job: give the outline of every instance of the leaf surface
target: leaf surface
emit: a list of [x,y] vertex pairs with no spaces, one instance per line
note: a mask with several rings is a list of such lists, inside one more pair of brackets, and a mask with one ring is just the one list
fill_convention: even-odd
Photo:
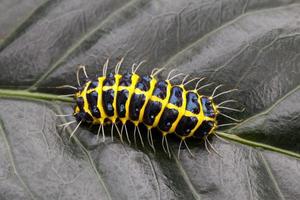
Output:
[[[82,0],[49,1],[33,0],[24,2],[4,0],[0,4],[0,87],[0,199],[208,199],[300,199],[300,177],[299,163],[300,151],[300,78],[300,1],[249,0],[199,1],[170,0],[166,1]],[[97,139],[97,130],[80,127],[73,140],[69,140],[69,135],[77,124],[62,131],[58,125],[75,119],[71,118],[58,118],[54,115],[72,113],[72,104],[58,94],[73,92],[66,90],[59,90],[53,87],[65,84],[76,85],[76,69],[78,64],[86,64],[88,73],[92,77],[98,76],[107,57],[111,60],[109,70],[114,70],[115,63],[125,56],[121,71],[130,70],[132,63],[148,60],[139,70],[138,74],[148,74],[156,67],[167,68],[158,77],[163,80],[173,67],[193,77],[207,77],[205,84],[214,81],[215,85],[202,90],[203,94],[210,95],[216,84],[225,84],[217,93],[237,87],[239,92],[229,93],[216,98],[217,103],[230,99],[237,99],[239,104],[227,104],[231,108],[245,108],[245,112],[237,113],[226,109],[221,112],[244,121],[233,127],[219,131],[219,135],[230,140],[225,142],[214,137],[212,143],[222,156],[206,151],[204,145],[191,141],[190,147],[196,158],[191,157],[186,149],[181,150],[180,159],[177,158],[178,140],[172,138],[168,139],[173,156],[170,160],[160,147],[160,136],[155,137],[156,154],[150,148],[123,144],[117,138],[112,142],[108,133],[106,142]],[[219,123],[231,123],[230,119],[220,118]],[[146,144],[146,132],[142,131],[143,137]]]

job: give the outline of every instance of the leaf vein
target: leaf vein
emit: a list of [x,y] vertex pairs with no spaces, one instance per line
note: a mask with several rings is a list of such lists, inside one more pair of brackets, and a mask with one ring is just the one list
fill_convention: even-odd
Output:
[[239,15],[231,20],[218,27],[203,35],[198,39],[193,42],[174,54],[168,59],[162,67],[166,67],[172,63],[175,59],[185,52],[191,49],[203,41],[208,38],[213,34],[224,28],[229,26],[233,24],[242,18],[252,14],[255,13],[265,12],[267,10],[276,10],[281,9],[286,7],[290,7],[298,5],[300,5],[299,3],[294,3],[286,6],[282,6],[276,7],[267,8],[259,10],[254,10],[249,12],[243,13]]
[[82,44],[91,37],[103,27],[111,18],[117,15],[121,12],[137,2],[136,0],[131,0],[126,3],[119,8],[114,11],[98,24],[94,27],[90,29],[87,33],[83,35],[83,37],[79,39],[79,41],[74,44],[63,53],[62,54],[55,63],[51,66],[49,68],[32,86],[27,89],[29,90],[34,90],[39,84],[41,82],[46,78],[55,70],[60,67],[64,60],[74,52],[81,47]]
[[182,166],[179,162],[178,158],[177,160],[177,154],[176,156],[172,150],[171,154],[172,152],[172,157],[173,157],[176,164],[184,180],[191,191],[192,192],[192,196],[197,200],[201,200],[200,194],[197,192],[189,177]]
[[285,198],[281,191],[281,189],[279,187],[277,180],[276,180],[274,175],[273,174],[271,169],[267,161],[262,153],[263,152],[259,152],[260,155],[264,165],[266,169],[268,174],[272,181],[278,194],[282,200],[285,200]]
[[0,52],[2,51],[16,39],[26,32],[24,31],[29,28],[29,26],[33,24],[39,19],[39,15],[40,15],[46,10],[54,3],[57,1],[53,0],[49,0],[44,2],[35,9],[22,23],[17,26],[15,30],[14,30],[10,33],[8,35],[1,43],[0,41]]
[[18,171],[16,166],[15,163],[14,156],[10,146],[10,144],[7,137],[6,138],[5,129],[2,121],[0,119],[0,132],[4,140],[10,161],[13,168],[14,172],[21,184],[24,188],[31,198],[31,199],[36,200],[36,198],[35,196],[26,183],[22,178]]

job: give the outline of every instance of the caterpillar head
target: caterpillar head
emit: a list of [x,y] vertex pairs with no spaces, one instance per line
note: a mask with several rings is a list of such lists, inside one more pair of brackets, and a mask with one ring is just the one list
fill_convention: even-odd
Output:
[[208,117],[213,118],[215,119],[219,112],[215,103],[214,103],[212,98],[207,96],[204,96],[201,98],[203,111],[205,116]]
[[219,113],[217,106],[213,100],[213,98],[212,97],[204,96],[201,99],[203,112],[206,119],[205,120],[203,124],[203,131],[204,135],[208,135],[214,132],[214,131],[217,127],[217,123],[216,118]]
[[76,104],[74,108],[74,112],[73,114],[77,122],[81,122],[87,124],[91,124],[93,122],[93,118],[90,114],[86,112],[84,107],[85,102],[80,90],[75,94],[75,98]]

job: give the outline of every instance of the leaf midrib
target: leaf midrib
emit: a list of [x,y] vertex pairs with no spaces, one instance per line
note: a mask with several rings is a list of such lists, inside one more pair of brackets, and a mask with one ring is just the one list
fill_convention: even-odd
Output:
[[[14,90],[0,89],[0,98],[17,99],[22,99],[38,101],[42,101],[44,100],[51,101],[72,102],[72,98],[66,97],[62,97],[58,95],[53,94],[41,93],[31,92],[27,90]],[[253,147],[257,147],[283,154],[296,158],[300,159],[300,154],[298,153],[282,149],[266,144],[257,142],[242,138],[236,135],[227,133],[225,132],[217,131],[216,134],[228,140],[234,141],[238,143]],[[294,89],[284,96],[281,100],[285,99],[286,97],[287,96],[295,91],[300,88],[300,85]],[[255,116],[259,116],[263,113],[259,113],[259,114],[253,116],[250,118],[254,118]],[[279,102],[278,101],[274,104],[278,104]],[[267,110],[270,109],[269,107]]]

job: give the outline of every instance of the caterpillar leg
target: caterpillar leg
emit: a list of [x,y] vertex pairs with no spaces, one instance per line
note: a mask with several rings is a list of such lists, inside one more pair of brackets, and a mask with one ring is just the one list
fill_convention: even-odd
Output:
[[207,139],[205,137],[204,141],[205,147],[209,154],[211,154],[211,152],[208,147],[207,143]]
[[230,100],[226,100],[218,104],[217,106],[220,106],[227,103],[234,102],[234,103],[238,102],[238,101],[231,99]]
[[184,138],[183,142],[185,145],[190,155],[194,158],[195,157],[193,153],[192,153],[185,140]]
[[[221,106],[217,106],[217,109],[221,109],[228,110],[236,112],[244,112],[245,110],[245,108],[241,109],[237,109],[228,107]],[[240,122],[243,120],[236,119],[221,112],[219,112],[219,114],[236,122]],[[227,124],[223,124],[219,125],[219,127],[222,126],[235,125],[238,123],[229,123]]]
[[143,148],[144,146],[144,144],[141,134],[139,127],[137,125],[137,128],[139,136],[142,146]]
[[166,145],[169,158],[171,158],[171,154],[169,148],[168,141],[166,136],[163,137],[165,137],[165,141]]
[[198,88],[195,89],[198,91],[202,89],[210,86],[214,84],[214,82],[210,83],[209,83]]
[[199,80],[196,84],[194,90],[197,90],[198,86],[202,81],[206,79],[206,77],[204,77],[200,79]]
[[[162,138],[162,145],[164,152],[168,154],[169,158],[171,158],[171,153],[170,152],[168,143],[167,139],[166,135],[167,137],[167,134],[164,134]],[[166,143],[166,148],[165,146]]]
[[104,64],[103,67],[103,76],[106,76],[107,72],[107,70],[109,62],[109,57]]
[[63,127],[62,130],[63,133],[67,127],[71,124],[75,123],[77,121],[75,120],[73,121],[67,122],[63,124],[58,125],[59,127]]
[[190,76],[189,75],[188,73],[187,76],[186,74],[181,83],[181,85],[185,85],[185,83],[186,79]]
[[174,69],[169,72],[166,80],[169,80],[170,81],[175,78],[179,76],[183,75],[185,74],[181,73],[175,75],[171,77],[171,74],[176,71],[178,70]]
[[176,71],[178,70],[175,69],[173,69],[168,73],[167,78],[166,80],[170,80],[171,74]]
[[[77,91],[79,89],[77,87],[70,85],[60,85],[62,86],[53,87],[56,88],[60,89],[63,88],[68,88],[73,89]],[[60,97],[71,97],[69,96],[74,97],[75,97],[75,96],[74,92],[73,94],[57,95]],[[59,116],[58,114],[57,116]]]
[[180,157],[180,152],[183,141],[182,138],[179,144],[177,155],[178,160]]
[[227,110],[238,112],[244,112],[245,110],[245,108],[241,109],[241,110],[228,107],[221,106],[217,106],[218,109],[222,109]]
[[185,86],[192,82],[196,80],[201,80],[199,81],[203,80],[203,78],[198,77],[194,78],[190,80],[189,80],[182,84]]
[[142,146],[143,147],[144,147],[144,143],[142,138],[141,133],[138,126],[135,126],[134,131],[134,139],[135,147],[137,145],[136,138],[136,132],[138,132],[139,136]]
[[70,125],[71,124],[76,122],[76,120],[68,122],[67,122],[63,124],[57,125],[60,127],[66,127]]
[[243,120],[236,119],[225,114],[220,112],[219,114],[223,116],[236,122],[240,122]]
[[193,157],[194,158],[195,157],[193,153],[192,153],[185,140],[187,138],[181,138],[181,140],[179,146],[177,156],[179,160],[180,156],[180,152],[182,144],[183,142],[185,146],[192,158]]
[[80,80],[79,77],[80,70],[83,70],[85,76],[88,80],[88,76],[86,70],[86,66],[82,65],[79,65],[77,69],[76,76],[78,85],[81,86]]
[[[115,127],[120,138],[122,138],[120,131],[117,126],[115,122],[114,124],[112,121],[111,126],[111,137],[113,142],[114,132],[114,127]],[[123,144],[123,139],[121,139],[121,140]]]
[[62,88],[68,88],[76,90],[79,89],[77,87],[70,85],[60,85],[62,86],[58,86],[54,87],[59,89]]
[[121,132],[121,136],[122,134],[124,129],[125,129],[125,133],[127,138],[127,140],[130,146],[131,143],[128,132],[127,127],[125,122],[123,125],[122,123]]
[[155,154],[156,151],[153,143],[152,133],[150,127],[147,131],[147,135],[148,143],[153,150]]
[[82,122],[83,121],[80,121],[70,135],[70,139],[71,139],[79,127]]
[[225,143],[229,144],[229,142],[221,137],[215,133],[214,132],[214,136],[216,136],[216,138],[217,138]]
[[[138,65],[136,66],[135,62],[132,66],[132,74],[136,73],[137,70],[138,70],[141,65],[146,62],[146,60],[141,61]],[[135,66],[136,66],[136,67]]]
[[163,68],[154,68],[151,73],[151,76],[154,77],[160,72],[166,69],[164,68],[166,67],[161,67]]
[[119,72],[119,70],[123,61],[124,61],[124,57],[122,57],[120,61],[116,64],[115,70],[115,74],[118,74]]
[[[99,136],[101,131],[102,124],[100,124],[97,132],[97,142],[99,140]],[[104,142],[104,137],[103,140]]]
[[[209,141],[208,137],[206,137],[205,140],[206,141],[207,141],[208,146],[210,146],[213,151],[219,156],[222,157],[222,156],[213,146]],[[206,142],[205,142],[205,143],[206,143]]]
[[113,122],[111,128],[111,139],[113,142],[113,136],[114,130],[113,132],[114,126]]
[[215,93],[218,89],[219,88],[225,85],[221,84],[217,86],[216,86],[211,95],[212,98],[214,98],[214,95]]
[[225,91],[218,94],[214,96],[215,95],[210,95],[213,97],[211,98],[216,98],[224,94],[226,94],[234,91],[238,91],[238,89],[230,89],[232,90]]
[[164,145],[164,141],[165,137],[162,137],[162,147],[165,153],[167,153],[167,152]]
[[137,146],[136,137],[136,125],[134,128],[134,140],[135,148]]
[[124,143],[121,132],[120,131],[116,123],[114,123],[114,125],[116,129],[122,143]]
[[150,75],[153,76],[154,76],[154,73],[160,68],[153,68]]
[[229,123],[225,124],[221,124],[217,126],[219,127],[223,127],[228,126],[237,125],[239,123]]
[[103,143],[105,140],[105,134],[103,124],[100,124],[98,129],[97,136],[97,142],[99,139],[100,131],[102,133]]

